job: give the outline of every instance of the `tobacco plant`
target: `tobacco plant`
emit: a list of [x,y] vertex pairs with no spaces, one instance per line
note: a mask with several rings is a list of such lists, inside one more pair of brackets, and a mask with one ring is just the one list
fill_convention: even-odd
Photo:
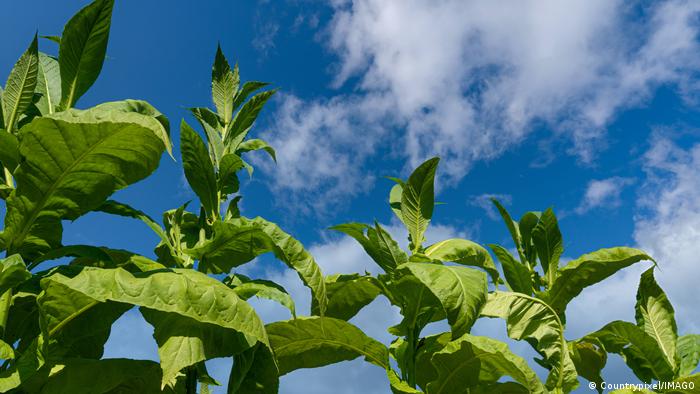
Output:
[[[58,44],[58,58],[38,51],[37,36],[14,67],[2,92],[2,122],[0,154],[3,172],[0,193],[6,204],[5,226],[0,237],[0,246],[6,254],[0,265],[0,392],[107,392],[196,392],[198,384],[216,384],[207,373],[203,361],[216,357],[234,357],[228,392],[277,392],[278,372],[264,325],[246,299],[255,295],[279,300],[295,313],[291,299],[279,285],[229,272],[234,268],[269,250],[298,272],[323,310],[326,302],[322,273],[303,246],[272,223],[261,218],[249,219],[239,216],[234,197],[223,215],[222,207],[227,198],[238,191],[237,170],[253,168],[240,157],[245,152],[264,148],[274,157],[274,151],[262,141],[246,138],[265,102],[275,91],[248,96],[266,84],[248,81],[239,89],[238,68],[231,69],[219,49],[213,69],[213,99],[218,112],[202,108],[192,109],[207,133],[207,145],[184,121],[180,129],[184,171],[202,205],[199,215],[185,211],[186,205],[164,214],[164,227],[139,210],[108,198],[111,194],[150,175],[157,168],[163,151],[171,152],[168,119],[145,101],[131,100],[105,103],[81,111],[73,107],[98,77],[105,58],[114,0],[95,0],[70,19],[60,37],[49,37]],[[62,245],[62,220],[73,220],[94,210],[143,219],[160,237],[155,260],[127,251],[92,245]],[[113,323],[134,305],[154,328],[154,338],[158,345],[160,362],[125,359],[101,359]],[[207,274],[228,274],[224,280]]]

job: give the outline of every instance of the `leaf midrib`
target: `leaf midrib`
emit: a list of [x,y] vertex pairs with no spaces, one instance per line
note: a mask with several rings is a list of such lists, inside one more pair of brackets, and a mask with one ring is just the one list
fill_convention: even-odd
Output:
[[376,358],[372,355],[355,346],[337,340],[322,338],[324,339],[310,338],[304,339],[296,340],[285,345],[280,346],[276,348],[273,346],[278,354],[282,352],[280,351],[296,344],[301,344],[303,345],[309,342],[318,344],[319,342],[324,343],[332,344],[337,346],[342,347],[348,348],[357,352],[358,354],[363,355],[377,364],[383,366],[387,366],[387,364]]

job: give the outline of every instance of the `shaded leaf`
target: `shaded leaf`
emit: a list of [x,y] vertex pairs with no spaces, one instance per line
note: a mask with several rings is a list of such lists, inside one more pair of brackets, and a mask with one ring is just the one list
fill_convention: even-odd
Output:
[[464,239],[453,238],[438,242],[432,245],[425,250],[424,254],[430,258],[442,262],[454,262],[464,265],[478,267],[484,269],[491,277],[494,284],[498,284],[499,273],[488,251],[481,246],[471,241]]
[[524,264],[516,260],[506,249],[499,245],[493,244],[488,245],[497,257],[501,264],[506,281],[512,291],[519,292],[528,295],[532,295],[533,289],[532,281],[528,267]]
[[532,231],[532,238],[543,268],[549,279],[548,282],[550,287],[558,275],[557,274],[559,259],[563,252],[563,242],[556,217],[552,209],[548,207],[542,214],[538,223]]
[[223,282],[232,289],[241,299],[246,300],[252,297],[264,298],[278,302],[290,311],[292,317],[296,317],[295,306],[294,301],[284,287],[274,282],[260,279],[253,279],[241,274],[233,274],[226,277]]
[[227,129],[224,138],[224,144],[230,152],[235,152],[243,140],[254,123],[263,107],[268,100],[277,90],[271,90],[259,93],[254,96],[242,106]]
[[36,104],[42,115],[47,115],[55,112],[59,104],[61,97],[61,80],[58,60],[52,56],[39,52],[39,64],[37,85],[36,90],[41,96]]
[[276,163],[276,154],[274,149],[266,142],[260,139],[250,139],[245,141],[240,144],[237,150],[238,153],[242,153],[250,151],[262,150],[266,151]]
[[637,301],[635,306],[637,325],[642,328],[650,336],[655,339],[669,364],[675,369],[679,363],[678,356],[676,352],[677,334],[677,329],[673,307],[663,291],[654,279],[654,269],[653,267],[642,273],[637,294]]
[[36,33],[28,48],[21,56],[11,71],[6,82],[2,97],[2,107],[5,129],[12,132],[16,129],[16,124],[19,119],[21,114],[27,109],[32,102],[37,81],[39,65],[39,59],[37,41]]
[[319,367],[364,356],[365,360],[385,369],[389,367],[388,350],[384,345],[368,337],[359,329],[353,325],[342,320],[326,317],[310,317],[272,323],[266,326],[272,347],[279,364],[279,372],[281,376],[298,369]]
[[[326,277],[325,287],[328,300],[327,308],[325,312],[325,316],[336,318],[347,321],[353,317],[364,307],[373,301],[382,291],[381,285],[373,276],[361,276],[357,274],[352,274],[348,275],[333,275]],[[312,300],[312,314],[318,315],[320,313],[317,300]]]
[[182,156],[184,173],[190,185],[199,198],[202,205],[210,218],[218,216],[218,199],[216,175],[205,144],[197,133],[183,120],[181,123],[180,134],[181,142],[180,147]]
[[693,372],[697,368],[700,361],[700,335],[696,334],[689,334],[678,337],[677,348],[680,361],[680,368],[678,374],[680,376],[685,376]]
[[434,201],[434,180],[439,158],[432,158],[422,164],[413,172],[404,186],[402,191],[401,202],[401,218],[407,229],[410,235],[412,244],[412,250],[417,251],[420,247],[424,239],[423,235],[427,228],[433,213]]

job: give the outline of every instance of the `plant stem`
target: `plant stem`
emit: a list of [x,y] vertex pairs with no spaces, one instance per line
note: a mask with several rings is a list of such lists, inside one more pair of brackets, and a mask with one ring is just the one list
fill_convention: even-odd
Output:
[[408,348],[409,353],[407,359],[407,369],[406,374],[407,382],[412,388],[416,388],[416,363],[417,343],[418,343],[416,334],[415,329],[411,328],[408,332],[407,338]]
[[11,306],[12,296],[12,290],[10,289],[3,293],[0,297],[0,338],[4,338],[9,312]]
[[197,371],[196,366],[191,366],[186,369],[186,394],[197,394]]
[[13,177],[11,173],[7,168],[3,168],[4,172],[5,180],[6,185],[14,188],[14,184]]

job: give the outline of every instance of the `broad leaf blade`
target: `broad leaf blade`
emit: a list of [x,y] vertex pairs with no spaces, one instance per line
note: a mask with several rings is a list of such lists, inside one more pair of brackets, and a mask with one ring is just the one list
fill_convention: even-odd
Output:
[[213,166],[208,153],[207,147],[198,134],[183,120],[181,124],[180,133],[181,143],[180,145],[183,163],[184,172],[189,184],[197,195],[209,218],[214,218],[218,216],[218,191],[216,177]]
[[279,374],[283,375],[301,368],[312,368],[319,367],[364,356],[365,360],[385,369],[389,368],[389,353],[387,348],[382,344],[368,337],[359,329],[353,325],[342,320],[326,317],[311,317],[273,323],[266,326],[272,347],[279,364]]
[[36,34],[28,49],[24,52],[11,71],[8,77],[2,97],[2,110],[4,114],[3,118],[5,122],[4,126],[7,131],[14,132],[18,120],[20,116],[32,102],[37,81],[39,66],[39,58]]
[[[364,307],[373,301],[382,291],[382,287],[375,277],[369,276],[361,276],[357,274],[350,275],[335,275],[327,277],[325,286],[328,299],[328,304],[325,312],[325,316],[341,319],[347,321],[353,317]],[[318,302],[315,300],[312,301],[312,314],[320,314]]]
[[439,158],[432,158],[420,165],[411,175],[403,188],[401,202],[401,217],[411,237],[412,250],[417,251],[420,247],[424,239],[424,234],[432,217],[434,205],[434,180]]
[[499,273],[488,251],[481,246],[471,241],[457,238],[452,238],[433,244],[425,250],[424,254],[430,258],[442,262],[454,262],[464,265],[478,267],[484,269],[491,277],[494,284],[498,284]]
[[427,392],[433,394],[462,392],[466,389],[470,391],[481,386],[497,383],[504,375],[527,387],[530,393],[547,393],[546,389],[524,359],[511,352],[506,344],[489,338],[466,334],[461,337],[449,343],[442,349],[434,353],[432,357],[432,363],[438,374],[437,379],[427,385]]
[[519,292],[528,295],[532,295],[533,289],[532,281],[529,270],[525,264],[518,261],[504,248],[502,246],[494,244],[489,244],[489,246],[497,257],[501,264],[506,281],[512,291]]
[[276,153],[274,149],[265,141],[260,139],[250,139],[241,143],[238,148],[237,153],[242,153],[246,152],[259,150],[263,150],[268,153],[271,158],[276,162]]
[[293,317],[296,317],[295,305],[293,300],[284,287],[272,281],[257,279],[252,279],[240,274],[232,274],[224,279],[224,283],[232,289],[242,300],[247,300],[252,297],[263,298],[275,301],[279,303],[288,309]]
[[92,85],[100,74],[104,61],[109,35],[114,0],[97,0],[82,9],[68,21],[64,29],[59,48],[59,59],[61,82],[61,108],[66,109],[73,107],[77,101]]
[[547,381],[547,389],[562,388],[566,391],[575,389],[578,384],[576,369],[569,355],[567,343],[564,336],[564,327],[557,314],[551,307],[541,300],[519,293],[497,291],[489,294],[488,299],[481,312],[483,316],[506,319],[508,336],[516,340],[526,340],[541,354],[545,357],[545,361],[551,366],[550,375]]
[[563,240],[558,225],[556,217],[552,209],[548,208],[542,214],[538,223],[532,231],[532,238],[544,271],[550,279],[548,282],[551,287],[553,281],[557,276],[559,259],[563,252]]
[[212,95],[213,101],[217,109],[219,116],[223,119],[224,125],[228,125],[232,119],[234,97],[238,89],[239,83],[239,76],[237,71],[232,71],[230,66],[223,53],[220,46],[217,46],[217,50],[212,70]]
[[429,289],[441,303],[447,315],[448,321],[452,329],[453,338],[456,338],[468,332],[478,317],[481,309],[486,300],[487,288],[487,281],[484,273],[470,268],[437,264],[421,263],[406,263],[400,267],[407,269]]
[[243,105],[227,129],[224,140],[224,144],[229,152],[235,152],[256,120],[260,112],[266,103],[276,90],[265,91],[254,96],[247,102]]
[[654,269],[653,267],[642,273],[637,294],[637,301],[635,306],[637,325],[642,328],[649,335],[656,340],[660,348],[670,365],[675,369],[679,362],[676,347],[678,338],[677,333],[677,327],[674,315],[674,311],[673,307],[663,291],[654,278]]
[[39,61],[38,80],[36,90],[41,96],[36,104],[42,115],[47,115],[55,112],[59,104],[61,97],[61,80],[59,66],[57,59],[46,54],[39,52]]
[[678,337],[677,347],[680,363],[679,376],[685,376],[693,372],[697,368],[700,361],[700,335],[696,334],[689,334]]
[[654,261],[651,257],[641,250],[624,247],[619,247],[599,250],[582,256],[570,262],[564,267],[559,270],[558,276],[545,295],[547,302],[559,313],[563,313],[568,303],[579,294],[585,288],[599,282],[612,275],[619,270],[640,261],[647,260]]
[[7,200],[7,213],[3,236],[8,251],[32,258],[61,243],[61,219],[73,220],[85,213],[100,206],[111,193],[144,178],[156,169],[165,146],[156,131],[142,125],[145,116],[136,113],[104,112],[100,110],[77,111],[73,110],[35,119],[21,131],[20,153],[25,159],[15,172],[17,188]]

